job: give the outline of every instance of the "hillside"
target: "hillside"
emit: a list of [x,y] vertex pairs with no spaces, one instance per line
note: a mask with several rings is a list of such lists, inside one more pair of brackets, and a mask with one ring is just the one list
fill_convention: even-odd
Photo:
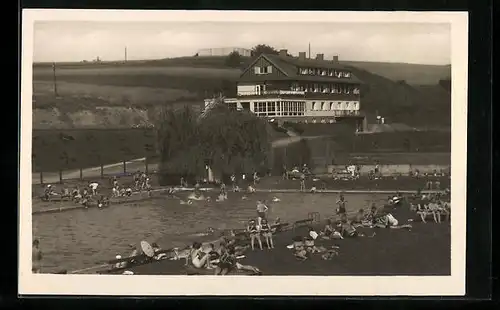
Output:
[[[433,85],[438,83],[442,79],[447,79],[451,78],[451,65],[430,65],[416,64],[354,61],[339,61],[343,65],[356,67],[384,77],[394,81],[405,80],[408,84],[415,85]],[[201,56],[197,57],[183,57],[152,60],[128,61],[126,63],[116,61],[96,63],[58,63],[58,67],[67,69],[72,68],[76,69],[80,68],[102,68],[133,67],[143,66],[152,67],[182,67],[205,68],[227,68],[225,62],[226,58],[218,56],[204,57]],[[52,69],[52,63],[34,63],[35,70],[45,68]],[[242,57],[242,69],[253,60],[247,57]]]
[[[53,74],[51,64],[35,64],[33,73],[34,123],[34,128],[69,128],[92,127],[118,127],[127,126],[128,120],[135,120],[128,126],[150,122],[149,117],[155,113],[153,107],[176,104],[201,105],[204,98],[221,91],[232,97],[236,91],[234,86],[241,70],[224,66],[224,57],[185,57],[181,58],[148,61],[138,61],[123,63],[91,63],[57,64],[58,98],[53,97]],[[362,108],[368,114],[370,123],[374,122],[377,113],[384,116],[387,122],[404,123],[414,127],[448,127],[451,121],[451,104],[450,93],[438,84],[439,80],[449,76],[449,67],[405,64],[392,64],[361,62],[343,62],[351,67],[355,75],[365,83],[362,93]],[[113,107],[116,113],[110,113],[109,109],[105,111],[96,107]],[[410,85],[410,81],[418,81],[425,84],[419,85]],[[75,114],[84,113],[85,118]],[[91,120],[87,126],[86,119]]]

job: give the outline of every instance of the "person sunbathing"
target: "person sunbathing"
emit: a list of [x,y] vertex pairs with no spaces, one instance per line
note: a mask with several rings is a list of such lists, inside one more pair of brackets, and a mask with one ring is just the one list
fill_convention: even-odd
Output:
[[204,268],[208,266],[209,255],[203,255],[205,254],[202,250],[202,244],[198,242],[194,242],[189,256],[188,264],[194,267],[195,268]]
[[305,250],[309,253],[313,254],[315,253],[319,253],[323,251],[315,245],[315,240],[311,237],[306,237],[304,238],[304,242]]
[[341,234],[344,238],[347,237],[357,237],[359,234],[355,227],[354,227],[348,219],[347,216],[343,215],[341,219]]
[[225,249],[223,253],[220,257],[219,262],[215,269],[215,275],[226,275],[235,269],[239,270],[243,270],[250,271],[257,274],[261,274],[261,271],[257,267],[249,265],[244,265],[238,262],[237,261],[238,257],[237,257],[235,248],[230,245]]
[[333,226],[332,225],[332,221],[329,219],[328,219],[323,230],[320,234],[323,236],[330,236],[335,230]]
[[302,237],[298,236],[294,238],[293,246],[294,250],[294,256],[298,259],[302,261],[306,260],[308,257],[308,252],[306,251],[304,242]]

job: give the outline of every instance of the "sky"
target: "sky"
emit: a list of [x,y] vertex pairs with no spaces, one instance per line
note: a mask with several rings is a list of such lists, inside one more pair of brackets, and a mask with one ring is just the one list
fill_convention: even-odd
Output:
[[104,61],[123,60],[125,47],[127,47],[127,59],[134,60],[159,59],[194,55],[200,48],[233,47],[251,48],[258,44],[267,44],[279,49],[286,49],[295,56],[301,51],[308,52],[308,44],[311,43],[311,55],[323,53],[326,59],[338,54],[340,60],[408,63],[445,65],[451,63],[451,28],[449,24],[418,23],[338,23],[284,22],[270,23],[226,22],[127,22],[37,21],[34,27],[34,62],[69,62],[95,59],[98,55]]

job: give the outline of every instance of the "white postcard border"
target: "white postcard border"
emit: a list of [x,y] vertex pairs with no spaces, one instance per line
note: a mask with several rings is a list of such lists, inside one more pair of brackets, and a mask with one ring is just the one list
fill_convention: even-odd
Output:
[[[355,295],[373,296],[377,295],[420,296],[430,295],[457,296],[465,294],[466,194],[467,114],[468,41],[468,12],[304,12],[270,11],[266,12],[232,11],[151,11],[101,10],[22,10],[22,50],[20,171],[19,236],[19,295],[37,294],[46,295],[274,295],[324,295],[328,296]],[[137,22],[144,21],[193,22],[208,21],[241,22],[317,22],[323,20],[335,20],[335,22],[370,23],[447,23],[451,24],[452,68],[452,178],[451,182],[453,211],[451,217],[451,276],[270,276],[250,277],[238,276],[224,277],[202,276],[80,275],[31,274],[31,250],[32,232],[31,197],[32,88],[33,29],[35,21],[77,21],[120,21]]]

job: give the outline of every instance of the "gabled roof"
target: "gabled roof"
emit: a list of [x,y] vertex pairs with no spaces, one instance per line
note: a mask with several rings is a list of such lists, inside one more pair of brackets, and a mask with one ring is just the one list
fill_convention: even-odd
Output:
[[[240,81],[275,80],[296,80],[324,82],[333,82],[352,83],[357,84],[362,83],[351,71],[350,69],[337,62],[313,59],[300,59],[296,57],[267,54],[262,54],[254,60],[242,73],[240,77]],[[246,77],[244,75],[261,57],[273,64],[276,68],[282,72],[285,76],[271,78],[265,75]],[[345,70],[351,72],[351,78],[347,79],[325,76],[298,75],[298,68],[320,68]]]

